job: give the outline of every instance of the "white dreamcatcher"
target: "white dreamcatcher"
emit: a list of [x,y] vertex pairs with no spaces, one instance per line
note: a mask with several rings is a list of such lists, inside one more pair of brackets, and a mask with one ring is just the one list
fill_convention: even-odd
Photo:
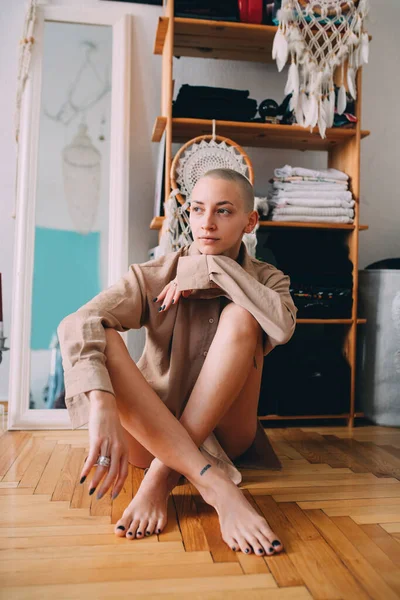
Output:
[[294,111],[297,123],[305,127],[313,128],[318,124],[320,134],[323,139],[327,127],[332,127],[334,121],[335,103],[334,73],[337,67],[342,66],[342,80],[338,95],[337,110],[338,114],[343,114],[347,104],[344,71],[344,62],[348,58],[347,79],[348,90],[353,99],[357,97],[356,80],[356,73],[359,67],[368,62],[369,42],[368,35],[363,29],[363,23],[369,8],[369,0],[282,0],[282,8],[278,12],[279,26],[274,39],[272,56],[276,61],[279,72],[283,69],[290,54],[291,60],[285,92],[292,95],[289,106]]

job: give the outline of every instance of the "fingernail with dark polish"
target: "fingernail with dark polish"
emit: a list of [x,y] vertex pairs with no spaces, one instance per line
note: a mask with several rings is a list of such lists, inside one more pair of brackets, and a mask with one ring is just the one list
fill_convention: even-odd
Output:
[[272,546],[277,546],[281,545],[280,541],[276,540],[275,539],[272,543]]
[[122,525],[121,525],[116,528],[124,531],[125,531],[125,527]]
[[159,312],[161,312],[163,309],[163,307],[160,307],[158,311]]
[[157,534],[160,534],[161,533],[161,529],[158,529],[157,532]]
[[80,484],[81,484],[86,480],[86,476],[83,476],[80,480]]
[[163,311],[166,307],[166,305],[163,305],[162,308]]
[[269,550],[269,552],[274,552],[274,548],[272,547],[270,547]]
[[117,493],[113,493],[112,497],[112,501],[113,500],[118,496],[119,492],[115,492]]
[[98,493],[97,495],[97,499],[99,500],[103,497],[104,493]]
[[249,549],[247,547],[245,550],[245,553],[249,553]]
[[235,551],[236,551],[236,547],[232,547],[232,550]]
[[157,297],[153,299],[153,302],[156,302],[157,301]]
[[258,549],[258,551],[260,554],[264,552],[263,551],[260,547],[260,549]]
[[174,304],[174,298],[172,301],[172,304]]
[[90,492],[89,490],[89,495],[91,495],[95,492],[96,488],[91,488]]

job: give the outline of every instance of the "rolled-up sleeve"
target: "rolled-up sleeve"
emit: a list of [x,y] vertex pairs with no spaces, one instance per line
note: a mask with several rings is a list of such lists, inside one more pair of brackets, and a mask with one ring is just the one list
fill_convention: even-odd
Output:
[[266,334],[264,341],[264,356],[268,354],[275,346],[284,344],[289,341],[295,331],[297,309],[293,302],[289,289],[290,283],[290,278],[275,267],[266,263],[258,274],[259,280],[248,273],[234,260],[226,256],[220,255],[198,255],[179,258],[177,276],[178,290],[193,289],[205,289],[212,288],[213,284],[217,284],[233,302],[248,310],[258,322]]
[[65,399],[73,429],[80,427],[88,422],[89,414],[89,401],[87,392],[96,389],[115,394],[107,368],[105,352],[106,342],[105,328],[113,328],[121,333],[130,329],[139,329],[144,325],[148,314],[148,304],[146,296],[146,288],[142,272],[139,265],[133,264],[125,275],[116,283],[96,296],[76,311],[63,319],[57,329],[64,371],[65,391]]

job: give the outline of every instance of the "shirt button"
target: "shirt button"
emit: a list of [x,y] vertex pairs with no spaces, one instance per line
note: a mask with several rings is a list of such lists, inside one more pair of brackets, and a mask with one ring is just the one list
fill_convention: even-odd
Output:
[[207,356],[207,353],[209,352],[205,351],[203,352],[203,356]]
[[214,319],[212,318],[211,319],[210,317],[209,322],[211,325],[214,321]]

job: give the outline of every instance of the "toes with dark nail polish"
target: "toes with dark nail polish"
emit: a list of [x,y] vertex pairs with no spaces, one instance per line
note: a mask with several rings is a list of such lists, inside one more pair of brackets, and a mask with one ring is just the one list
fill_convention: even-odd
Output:
[[275,540],[272,542],[272,546],[277,546],[281,545],[281,542],[277,540]]
[[258,554],[259,552],[260,554],[264,552],[263,551],[260,547],[258,550]]
[[247,547],[245,550],[245,553],[249,553],[250,551]]
[[122,525],[121,525],[117,527],[117,529],[125,531],[125,527]]

